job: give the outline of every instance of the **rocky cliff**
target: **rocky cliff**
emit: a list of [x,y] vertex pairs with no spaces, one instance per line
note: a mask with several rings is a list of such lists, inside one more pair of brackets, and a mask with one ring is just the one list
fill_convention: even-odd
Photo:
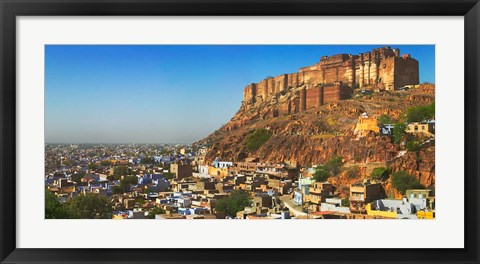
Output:
[[[400,56],[400,50],[387,47],[358,55],[340,54],[328,57],[322,57],[319,63],[299,69],[299,72],[266,78],[258,83],[252,83],[244,88],[244,96],[241,107],[231,120],[219,129],[198,143],[209,146],[205,161],[211,163],[216,157],[232,161],[242,161],[249,157],[257,158],[263,162],[295,162],[302,166],[309,166],[325,163],[334,156],[342,157],[346,168],[359,165],[360,171],[358,177],[340,175],[334,180],[345,186],[350,182],[359,180],[368,174],[372,164],[388,165],[393,171],[406,170],[417,177],[424,186],[433,186],[435,181],[434,147],[424,148],[414,153],[404,151],[404,147],[394,143],[391,137],[381,135],[372,131],[363,131],[361,136],[353,132],[359,118],[364,113],[375,118],[385,113],[394,119],[399,118],[407,107],[430,104],[435,98],[435,86],[430,84],[422,84],[406,91],[394,91],[406,84],[418,84],[418,62],[408,55]],[[247,150],[247,135],[258,129],[268,129],[272,136],[256,150]]]
[[[302,112],[273,116],[272,111],[285,101],[295,101],[301,94],[296,92],[302,87],[285,92],[279,100],[264,101],[248,107],[242,107],[229,122],[206,138],[198,142],[210,146],[206,158],[206,162],[212,162],[216,156],[226,160],[241,161],[248,157],[254,157],[266,162],[280,162],[293,161],[303,166],[308,166],[324,163],[336,155],[342,157],[346,166],[351,166],[380,163],[389,165],[393,171],[406,170],[411,174],[416,176],[424,186],[434,186],[435,178],[434,145],[416,152],[404,151],[404,147],[394,143],[391,137],[380,135],[371,131],[362,137],[354,136],[353,131],[359,117],[363,113],[378,117],[383,114],[387,114],[394,118],[398,118],[407,107],[430,104],[434,99],[434,85],[428,84],[422,84],[416,88],[405,91],[390,92],[386,91],[373,93],[366,95],[360,92],[356,92],[351,99],[328,103]],[[248,151],[246,147],[246,137],[253,131],[260,128],[268,129],[272,134],[271,138],[255,151]],[[360,178],[368,174],[368,170],[362,170]],[[346,179],[342,184],[359,179]]]

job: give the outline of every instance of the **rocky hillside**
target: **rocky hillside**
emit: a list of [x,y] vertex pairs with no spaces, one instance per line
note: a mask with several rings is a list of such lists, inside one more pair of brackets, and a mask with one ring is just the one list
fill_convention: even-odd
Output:
[[[358,91],[354,92],[351,99],[328,103],[314,108],[292,114],[278,115],[273,114],[273,110],[286,101],[292,101],[298,98],[301,87],[287,91],[272,100],[256,102],[248,105],[244,102],[241,108],[228,123],[198,143],[211,146],[205,161],[210,162],[216,157],[226,160],[241,161],[248,157],[256,157],[265,162],[277,162],[294,161],[303,166],[310,166],[315,164],[324,163],[334,156],[343,157],[345,165],[360,164],[366,164],[376,162],[387,162],[393,171],[402,170],[407,170],[413,175],[417,176],[425,186],[431,186],[434,182],[434,147],[426,147],[415,153],[401,152],[403,147],[394,143],[390,137],[382,136],[372,132],[361,138],[354,136],[353,131],[360,115],[365,112],[370,116],[379,116],[386,113],[393,118],[398,118],[408,107],[428,104],[434,101],[435,86],[430,84],[423,84],[416,88],[405,91],[387,92],[376,92],[366,95]],[[267,142],[260,146],[257,150],[249,151],[246,146],[246,139],[249,134],[259,128],[268,129],[272,135]]]

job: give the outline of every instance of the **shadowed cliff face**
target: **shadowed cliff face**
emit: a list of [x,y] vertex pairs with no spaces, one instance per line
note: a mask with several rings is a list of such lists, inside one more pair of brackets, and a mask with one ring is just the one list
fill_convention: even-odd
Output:
[[[388,163],[394,172],[400,170],[406,170],[411,174],[416,176],[422,184],[428,187],[434,185],[435,180],[434,147],[423,149],[417,153],[409,152],[400,156],[401,147],[389,137],[370,132],[364,137],[359,138],[353,135],[353,131],[359,116],[365,112],[369,115],[378,117],[383,114],[387,114],[394,118],[398,118],[407,107],[430,104],[434,99],[434,85],[426,84],[408,91],[384,92],[355,96],[351,99],[333,102],[299,113],[275,116],[273,112],[282,102],[295,100],[300,95],[294,90],[287,92],[280,98],[266,102],[257,103],[248,107],[243,106],[228,123],[204,139],[199,142],[211,146],[206,158],[206,162],[212,162],[216,156],[224,160],[241,161],[247,157],[256,157],[265,162],[275,162],[296,161],[299,165],[308,166],[325,163],[334,156],[342,156],[346,165],[364,164],[377,162]],[[246,138],[250,132],[260,128],[268,129],[274,135],[256,151],[247,151],[246,146]],[[363,171],[361,177],[367,172]]]

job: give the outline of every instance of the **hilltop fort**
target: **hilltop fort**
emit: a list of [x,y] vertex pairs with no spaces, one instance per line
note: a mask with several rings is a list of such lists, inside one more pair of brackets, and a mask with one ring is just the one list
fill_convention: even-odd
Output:
[[274,77],[269,77],[259,82],[247,85],[244,89],[244,96],[242,106],[244,110],[266,103],[275,103],[270,112],[273,117],[306,111],[308,109],[315,108],[328,103],[350,98],[354,89],[359,88],[363,90],[385,90],[389,91],[396,90],[407,85],[419,85],[419,62],[408,54],[400,55],[400,50],[396,48],[382,47],[358,55],[342,54],[321,57],[319,62],[313,65],[301,68],[297,73],[285,74]]
[[[388,167],[393,172],[404,170],[415,176],[424,187],[435,186],[435,151],[434,142],[421,139],[432,135],[411,134],[408,138],[413,138],[423,144],[418,151],[408,151],[405,146],[395,141],[391,133],[395,125],[390,123],[378,124],[379,117],[383,117],[384,122],[400,122],[407,109],[429,105],[435,100],[435,85],[427,83],[419,84],[419,62],[408,54],[401,55],[399,48],[383,47],[355,55],[343,54],[321,57],[318,63],[300,68],[297,73],[285,74],[263,80],[246,86],[241,107],[228,123],[198,143],[209,147],[204,159],[206,163],[213,162],[215,158],[236,162],[247,162],[254,159],[264,162],[288,164],[292,166],[312,166],[318,164],[326,164],[334,157],[342,157],[343,169],[340,176],[331,178],[334,185],[349,186],[365,176],[369,176],[372,167]],[[406,133],[429,132],[429,127],[422,128],[416,123],[411,123]],[[261,131],[265,141],[254,148],[249,148],[249,143],[258,142],[257,131]],[[355,170],[361,171],[356,179],[350,172]],[[391,190],[392,186],[387,184],[384,190]]]

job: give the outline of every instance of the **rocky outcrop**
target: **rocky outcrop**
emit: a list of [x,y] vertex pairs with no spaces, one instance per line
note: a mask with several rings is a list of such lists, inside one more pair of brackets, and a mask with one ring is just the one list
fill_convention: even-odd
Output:
[[417,152],[408,152],[404,155],[389,162],[388,165],[392,168],[392,172],[401,171],[407,171],[411,175],[415,176],[423,186],[434,186],[435,182],[435,150],[434,146]]
[[[435,184],[435,169],[434,148],[423,149],[417,153],[410,152],[400,155],[401,148],[398,144],[394,144],[391,138],[370,131],[363,137],[358,137],[353,134],[358,118],[362,113],[367,112],[371,116],[387,114],[397,119],[406,107],[428,104],[434,100],[434,85],[423,85],[422,87],[400,92],[382,92],[326,104],[314,109],[307,109],[305,112],[273,117],[272,111],[283,103],[291,102],[295,99],[294,94],[285,93],[284,97],[274,102],[260,103],[249,109],[241,108],[231,120],[221,128],[199,142],[211,146],[205,161],[212,162],[216,156],[226,160],[241,161],[248,157],[255,157],[266,162],[275,162],[296,161],[299,165],[308,166],[324,163],[335,156],[341,156],[347,166],[381,163],[387,163],[393,171],[406,170],[417,177],[422,185],[430,187]],[[265,128],[272,132],[272,137],[256,151],[251,152],[246,149],[246,139],[249,132],[259,128]],[[340,176],[339,184],[346,184],[363,179],[351,179]],[[395,193],[387,181],[385,187],[389,192]],[[361,178],[369,175],[362,168]]]

